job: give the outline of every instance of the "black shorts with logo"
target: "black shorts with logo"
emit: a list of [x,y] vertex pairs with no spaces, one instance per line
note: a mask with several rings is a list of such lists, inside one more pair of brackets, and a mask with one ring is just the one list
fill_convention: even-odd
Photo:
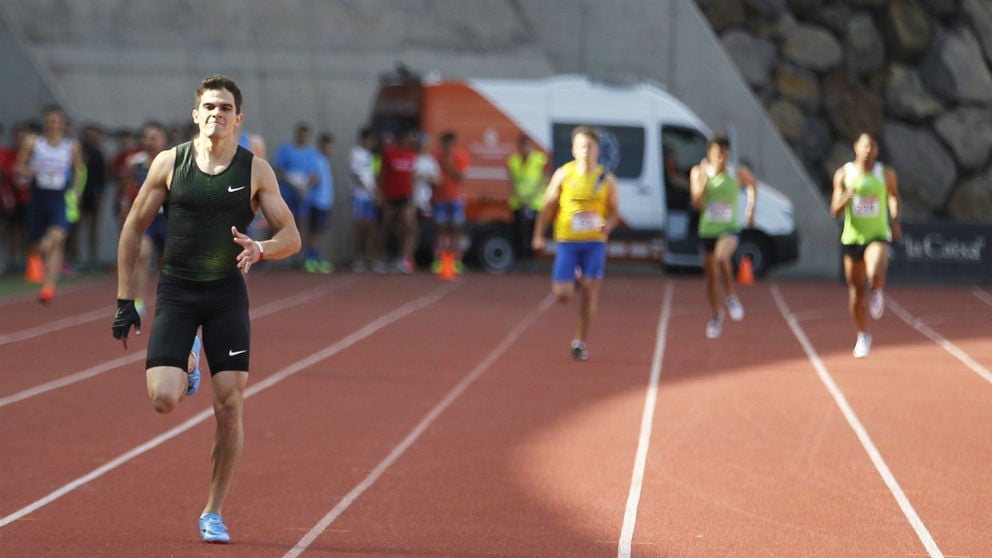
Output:
[[155,313],[146,359],[146,368],[169,366],[186,369],[190,350],[198,327],[202,327],[203,345],[211,376],[223,371],[249,371],[250,327],[247,287],[242,275],[237,273],[222,279],[204,282],[183,280],[162,273],[159,278]]

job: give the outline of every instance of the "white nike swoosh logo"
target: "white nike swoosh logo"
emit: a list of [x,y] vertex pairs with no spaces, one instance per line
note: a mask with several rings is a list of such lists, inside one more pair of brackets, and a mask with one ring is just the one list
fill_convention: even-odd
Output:
[[229,356],[236,356],[244,353],[248,351],[246,350],[241,350],[237,351],[229,350]]
[[236,192],[245,188],[245,186],[242,186],[235,188],[231,186],[229,186],[227,190],[229,191],[227,192]]

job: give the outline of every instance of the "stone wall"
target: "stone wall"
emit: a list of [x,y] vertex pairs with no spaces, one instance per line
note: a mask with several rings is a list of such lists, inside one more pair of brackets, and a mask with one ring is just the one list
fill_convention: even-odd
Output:
[[696,0],[779,130],[828,198],[834,169],[853,157],[852,142],[862,130],[871,131],[881,140],[882,160],[896,169],[904,202],[904,218],[915,221],[992,222],[992,3],[988,0]]

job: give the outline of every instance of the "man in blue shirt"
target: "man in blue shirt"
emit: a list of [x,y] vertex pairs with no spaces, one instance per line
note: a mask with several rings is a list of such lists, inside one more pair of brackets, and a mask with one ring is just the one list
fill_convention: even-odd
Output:
[[321,156],[314,146],[310,144],[311,132],[309,125],[305,123],[301,123],[296,126],[293,142],[288,142],[280,146],[272,165],[279,182],[280,191],[287,205],[290,209],[299,228],[302,228],[303,219],[307,214],[306,202],[308,198],[308,192],[316,186],[320,179],[320,162]]
[[308,225],[306,229],[306,250],[304,267],[307,272],[327,274],[333,272],[333,265],[323,258],[322,247],[322,238],[330,223],[334,197],[334,185],[330,160],[334,143],[334,136],[328,133],[322,133],[318,139],[319,156],[318,161],[318,183],[308,191],[305,201],[305,205],[308,209]]

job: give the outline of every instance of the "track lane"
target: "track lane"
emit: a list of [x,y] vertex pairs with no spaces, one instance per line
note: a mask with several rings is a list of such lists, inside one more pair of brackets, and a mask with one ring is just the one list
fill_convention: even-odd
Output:
[[[153,412],[145,394],[142,366],[138,365],[136,370],[124,369],[60,390],[39,396],[31,405],[24,403],[0,409],[0,451],[0,460],[4,470],[14,474],[0,476],[1,516],[11,512],[47,492],[138,445],[173,425],[179,424],[210,408],[210,387],[204,384],[202,393],[186,401],[172,414],[162,417]],[[266,380],[274,371],[292,362],[300,353],[282,353],[278,344],[270,347],[263,339],[287,336],[309,337],[312,347],[322,346],[335,337],[308,335],[303,324],[323,319],[329,304],[325,302],[294,310],[299,320],[275,314],[272,318],[253,322],[256,353],[253,357],[253,374],[249,387]],[[420,288],[412,288],[402,293],[386,294],[375,301],[356,305],[347,316],[323,327],[322,331],[329,336],[346,336],[366,320],[400,306],[412,296],[419,296],[437,284],[425,284]],[[57,453],[68,458],[51,459],[53,448],[59,448]],[[337,298],[351,296],[346,288]],[[31,443],[23,444],[25,436]]]
[[[703,332],[708,311],[700,282],[688,281],[677,283],[676,301],[661,378],[641,510],[633,541],[633,556],[907,556],[920,553],[922,548],[824,387],[822,386],[778,311],[767,284],[738,289],[747,313],[742,323],[725,322],[723,335],[717,340],[707,340]],[[816,300],[823,295],[821,287],[808,294]]]
[[[874,341],[871,355],[865,359],[852,359],[849,351],[853,343],[853,328],[843,308],[847,294],[842,290],[835,296],[838,307],[832,318],[806,321],[801,323],[838,385],[861,420],[941,551],[948,556],[984,556],[992,546],[987,527],[988,510],[992,508],[992,471],[974,464],[992,461],[992,449],[987,442],[992,434],[992,386],[949,353],[888,311],[882,319],[871,323]],[[952,315],[970,311],[975,302],[949,291],[937,291],[938,298],[913,296],[917,289],[889,288],[888,293],[895,300],[938,305],[942,314]],[[784,293],[791,307],[801,309],[825,304],[809,296],[806,287]],[[992,340],[975,330],[966,338],[987,349]]]

